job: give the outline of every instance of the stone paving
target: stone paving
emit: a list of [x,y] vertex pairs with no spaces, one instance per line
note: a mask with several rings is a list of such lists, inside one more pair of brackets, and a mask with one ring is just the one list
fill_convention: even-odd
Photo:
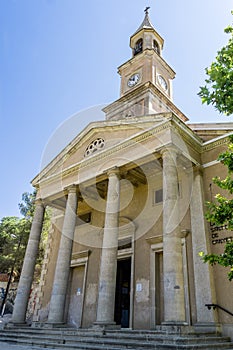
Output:
[[[0,350],[41,350],[45,349],[45,348],[34,346],[33,347],[30,345],[18,345],[5,342],[0,342]],[[2,317],[0,317],[0,329],[10,320],[11,316],[12,315],[5,315]],[[53,349],[49,348],[46,348],[46,350],[54,350],[54,347]]]
[[[32,348],[32,346],[22,345],[16,345],[5,342],[0,342],[0,349],[3,350],[40,350],[45,349],[45,348],[33,346]],[[46,350],[54,350],[54,347],[53,349],[49,348],[46,347]]]

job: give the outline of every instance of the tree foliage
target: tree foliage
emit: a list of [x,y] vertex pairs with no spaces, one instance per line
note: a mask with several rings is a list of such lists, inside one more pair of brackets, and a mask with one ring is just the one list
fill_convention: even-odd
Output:
[[[218,160],[222,162],[228,169],[228,174],[225,179],[222,180],[218,177],[213,178],[213,181],[219,188],[224,190],[225,196],[218,193],[215,197],[215,201],[207,202],[208,210],[206,214],[206,217],[208,221],[217,226],[225,225],[229,230],[233,230],[233,180],[232,176],[233,172],[233,135],[229,137],[229,141],[228,149],[223,153],[219,155]],[[223,254],[204,254],[204,252],[200,252],[200,255],[204,262],[206,262],[212,265],[218,264],[225,267],[230,267],[230,271],[228,273],[228,279],[231,281],[233,278],[233,242],[226,243],[225,249]]]
[[218,177],[213,178],[213,182],[220,188],[226,191],[227,195],[223,195],[217,194],[214,202],[207,202],[208,210],[206,217],[209,222],[213,223],[218,226],[223,225],[227,225],[228,229],[233,230],[233,200],[232,196],[233,192],[233,181],[232,177],[233,169],[233,134],[229,138],[230,142],[227,151],[219,155],[218,160],[228,168],[228,174],[225,179],[222,180]]
[[209,67],[205,69],[205,71],[208,77],[205,81],[206,85],[200,88],[200,92],[197,94],[202,98],[202,103],[211,104],[220,112],[228,116],[233,114],[233,28],[231,25],[224,29],[226,33],[230,35],[227,45],[217,52],[217,55],[214,62]]
[[24,218],[12,217],[4,217],[0,223],[0,273],[9,273],[14,263],[15,265],[14,271],[16,277],[20,275],[21,269],[29,234],[30,232],[31,222]]
[[32,219],[34,213],[35,207],[34,200],[35,202],[36,195],[36,191],[31,192],[33,193],[25,192],[22,195],[22,202],[19,203],[19,208],[21,215],[30,220]]
[[[0,224],[0,273],[10,273],[10,272],[14,264],[14,275],[16,280],[20,277],[23,261],[29,236],[34,213],[35,207],[34,201],[36,196],[35,190],[33,193],[24,193],[22,196],[22,201],[19,205],[20,212],[23,217],[5,217],[1,219]],[[36,265],[36,279],[40,278],[39,277],[44,253],[45,245],[47,238],[50,223],[48,210],[46,211],[42,233],[42,237],[40,243],[39,253]]]
[[228,279],[231,281],[233,278],[233,244],[231,243],[227,243],[223,254],[205,254],[201,252],[200,255],[205,263],[208,263],[213,266],[213,265],[218,264],[224,267],[230,267],[230,271],[228,273]]
[[[224,31],[230,35],[230,38],[227,45],[217,52],[216,58],[209,68],[206,68],[206,73],[209,77],[205,80],[206,85],[200,88],[200,92],[198,94],[202,99],[203,103],[211,104],[221,113],[223,113],[228,116],[233,114],[233,26],[228,26]],[[223,191],[224,195],[218,194],[215,196],[215,200],[211,202],[207,202],[208,210],[206,214],[206,217],[208,221],[217,226],[225,225],[229,230],[233,230],[233,180],[232,176],[233,172],[233,134],[229,139],[228,149],[226,151],[219,155],[218,160],[227,167],[228,173],[225,179],[221,179],[220,177],[214,177],[213,182]],[[230,268],[228,275],[230,282],[233,278],[233,241],[226,244],[223,254],[206,254],[200,251],[200,255],[203,261],[212,265],[218,264],[222,266]]]

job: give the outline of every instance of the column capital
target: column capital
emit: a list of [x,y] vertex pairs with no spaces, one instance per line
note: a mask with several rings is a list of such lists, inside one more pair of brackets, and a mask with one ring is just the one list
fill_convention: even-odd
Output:
[[115,167],[108,169],[107,172],[108,177],[114,176],[114,175],[119,177],[120,173],[120,171],[118,167]]
[[171,156],[171,154],[176,156],[176,157],[178,156],[180,152],[174,145],[170,144],[168,145],[164,146],[166,147],[161,148],[160,153],[162,156],[163,159],[165,155],[169,153]]
[[73,184],[71,185],[70,185],[64,188],[64,191],[66,195],[70,193],[78,193],[78,185]]
[[34,202],[36,206],[38,205],[39,207],[39,205],[44,207],[45,209],[46,205],[42,199],[43,198],[37,198],[37,200],[36,198]]
[[184,229],[180,231],[179,236],[181,239],[184,238],[185,238],[189,235],[191,231],[188,229]]
[[195,165],[193,168],[193,172],[195,176],[197,175],[201,175],[202,177],[203,173],[203,169],[204,170],[202,165],[198,164],[199,165]]

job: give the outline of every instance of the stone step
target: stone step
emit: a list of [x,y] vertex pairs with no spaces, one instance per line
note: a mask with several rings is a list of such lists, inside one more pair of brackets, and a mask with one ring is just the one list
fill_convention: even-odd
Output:
[[[148,339],[159,336],[159,335],[164,336],[174,336],[174,334],[170,334],[167,332],[159,332],[155,330],[146,331],[140,330],[131,330],[127,329],[127,330],[116,331],[89,329],[79,329],[73,328],[67,329],[47,328],[41,329],[43,328],[17,328],[4,328],[4,333],[15,334],[19,333],[21,334],[25,333],[26,334],[40,334],[65,335],[69,336],[76,335],[80,336],[101,335],[115,337],[143,337]],[[206,338],[211,337],[222,337],[216,333],[193,333],[187,334],[189,333],[185,333],[181,336],[200,338],[202,336]],[[176,333],[175,336],[179,336],[181,335]]]
[[214,334],[196,334],[194,333],[181,335],[179,334],[169,334],[164,332],[152,331],[134,331],[130,330],[112,331],[102,331],[67,328],[68,329],[26,328],[11,328],[0,331],[0,341],[10,342],[16,344],[23,344],[32,347],[38,346],[42,348],[76,350],[80,349],[105,350],[113,350],[132,349],[136,350],[167,349],[193,349],[213,350],[228,349],[233,349],[233,343],[231,343],[229,338]]
[[222,337],[215,335],[209,335],[204,337],[200,337],[200,335],[181,336],[177,336],[174,338],[166,334],[154,334],[152,333],[148,334],[134,333],[133,331],[125,334],[124,332],[120,333],[110,333],[109,335],[107,331],[105,335],[99,333],[74,331],[70,332],[62,332],[54,331],[50,330],[45,332],[36,332],[36,330],[31,330],[27,332],[25,330],[17,331],[10,330],[6,330],[2,336],[5,337],[12,337],[23,338],[40,339],[41,337],[40,333],[49,341],[55,340],[57,341],[64,340],[67,342],[76,342],[78,338],[80,342],[94,342],[98,343],[103,342],[109,343],[112,342],[117,343],[124,340],[129,344],[136,341],[145,342],[149,343],[155,341],[158,343],[177,344],[191,344],[195,343],[200,340],[203,342],[222,343],[231,341],[228,337]]
[[[103,335],[123,338],[128,337],[130,338],[135,337],[144,337],[148,339],[152,339],[160,335],[169,336],[174,335],[179,337],[180,333],[174,333],[157,330],[133,330],[129,329],[115,330],[107,330],[103,331],[103,330],[94,329],[88,328],[90,329],[62,328],[39,328],[35,327],[21,328],[13,327],[11,328],[5,328],[3,331],[15,334],[17,333],[36,334],[68,335],[67,336],[73,335],[82,336],[90,336]],[[189,333],[184,333],[181,335],[186,336],[184,335],[200,338],[203,333],[191,332]],[[204,333],[205,337],[211,337],[216,336],[216,332],[210,333]]]
[[[121,345],[117,346],[92,344],[82,344],[78,343],[74,344],[49,343],[45,341],[17,341],[13,341],[11,337],[10,339],[6,340],[6,342],[12,344],[25,345],[30,346],[32,350],[40,348],[40,349],[75,350],[118,350],[127,349],[150,350],[152,349],[139,343],[137,348],[133,348],[126,345],[126,347]],[[232,344],[228,346],[225,344],[214,344],[210,343],[210,344],[183,345],[171,344],[157,344],[153,345],[153,349],[160,350],[171,350],[173,349],[178,350],[196,350],[200,349],[205,350],[225,350],[223,349],[233,350]]]
[[[37,348],[43,349],[72,350],[120,350],[125,349],[120,346],[121,347],[115,347],[111,346],[111,347],[107,346],[92,344],[82,344],[78,343],[74,344],[66,344],[55,342],[49,342],[41,340],[40,341],[32,340],[28,339],[27,341],[25,340],[14,340],[11,338],[7,339],[7,338],[3,340],[0,337],[0,341],[3,342],[3,341],[12,344],[23,345],[30,346],[31,349],[39,349]],[[143,349],[146,350],[148,349]]]

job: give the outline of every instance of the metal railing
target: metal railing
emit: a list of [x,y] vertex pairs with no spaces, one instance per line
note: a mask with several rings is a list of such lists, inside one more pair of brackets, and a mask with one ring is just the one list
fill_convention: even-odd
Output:
[[233,316],[233,313],[221,306],[217,304],[205,304],[205,306],[209,309],[207,310],[211,310],[212,307],[214,311],[217,307],[218,308],[230,315]]

